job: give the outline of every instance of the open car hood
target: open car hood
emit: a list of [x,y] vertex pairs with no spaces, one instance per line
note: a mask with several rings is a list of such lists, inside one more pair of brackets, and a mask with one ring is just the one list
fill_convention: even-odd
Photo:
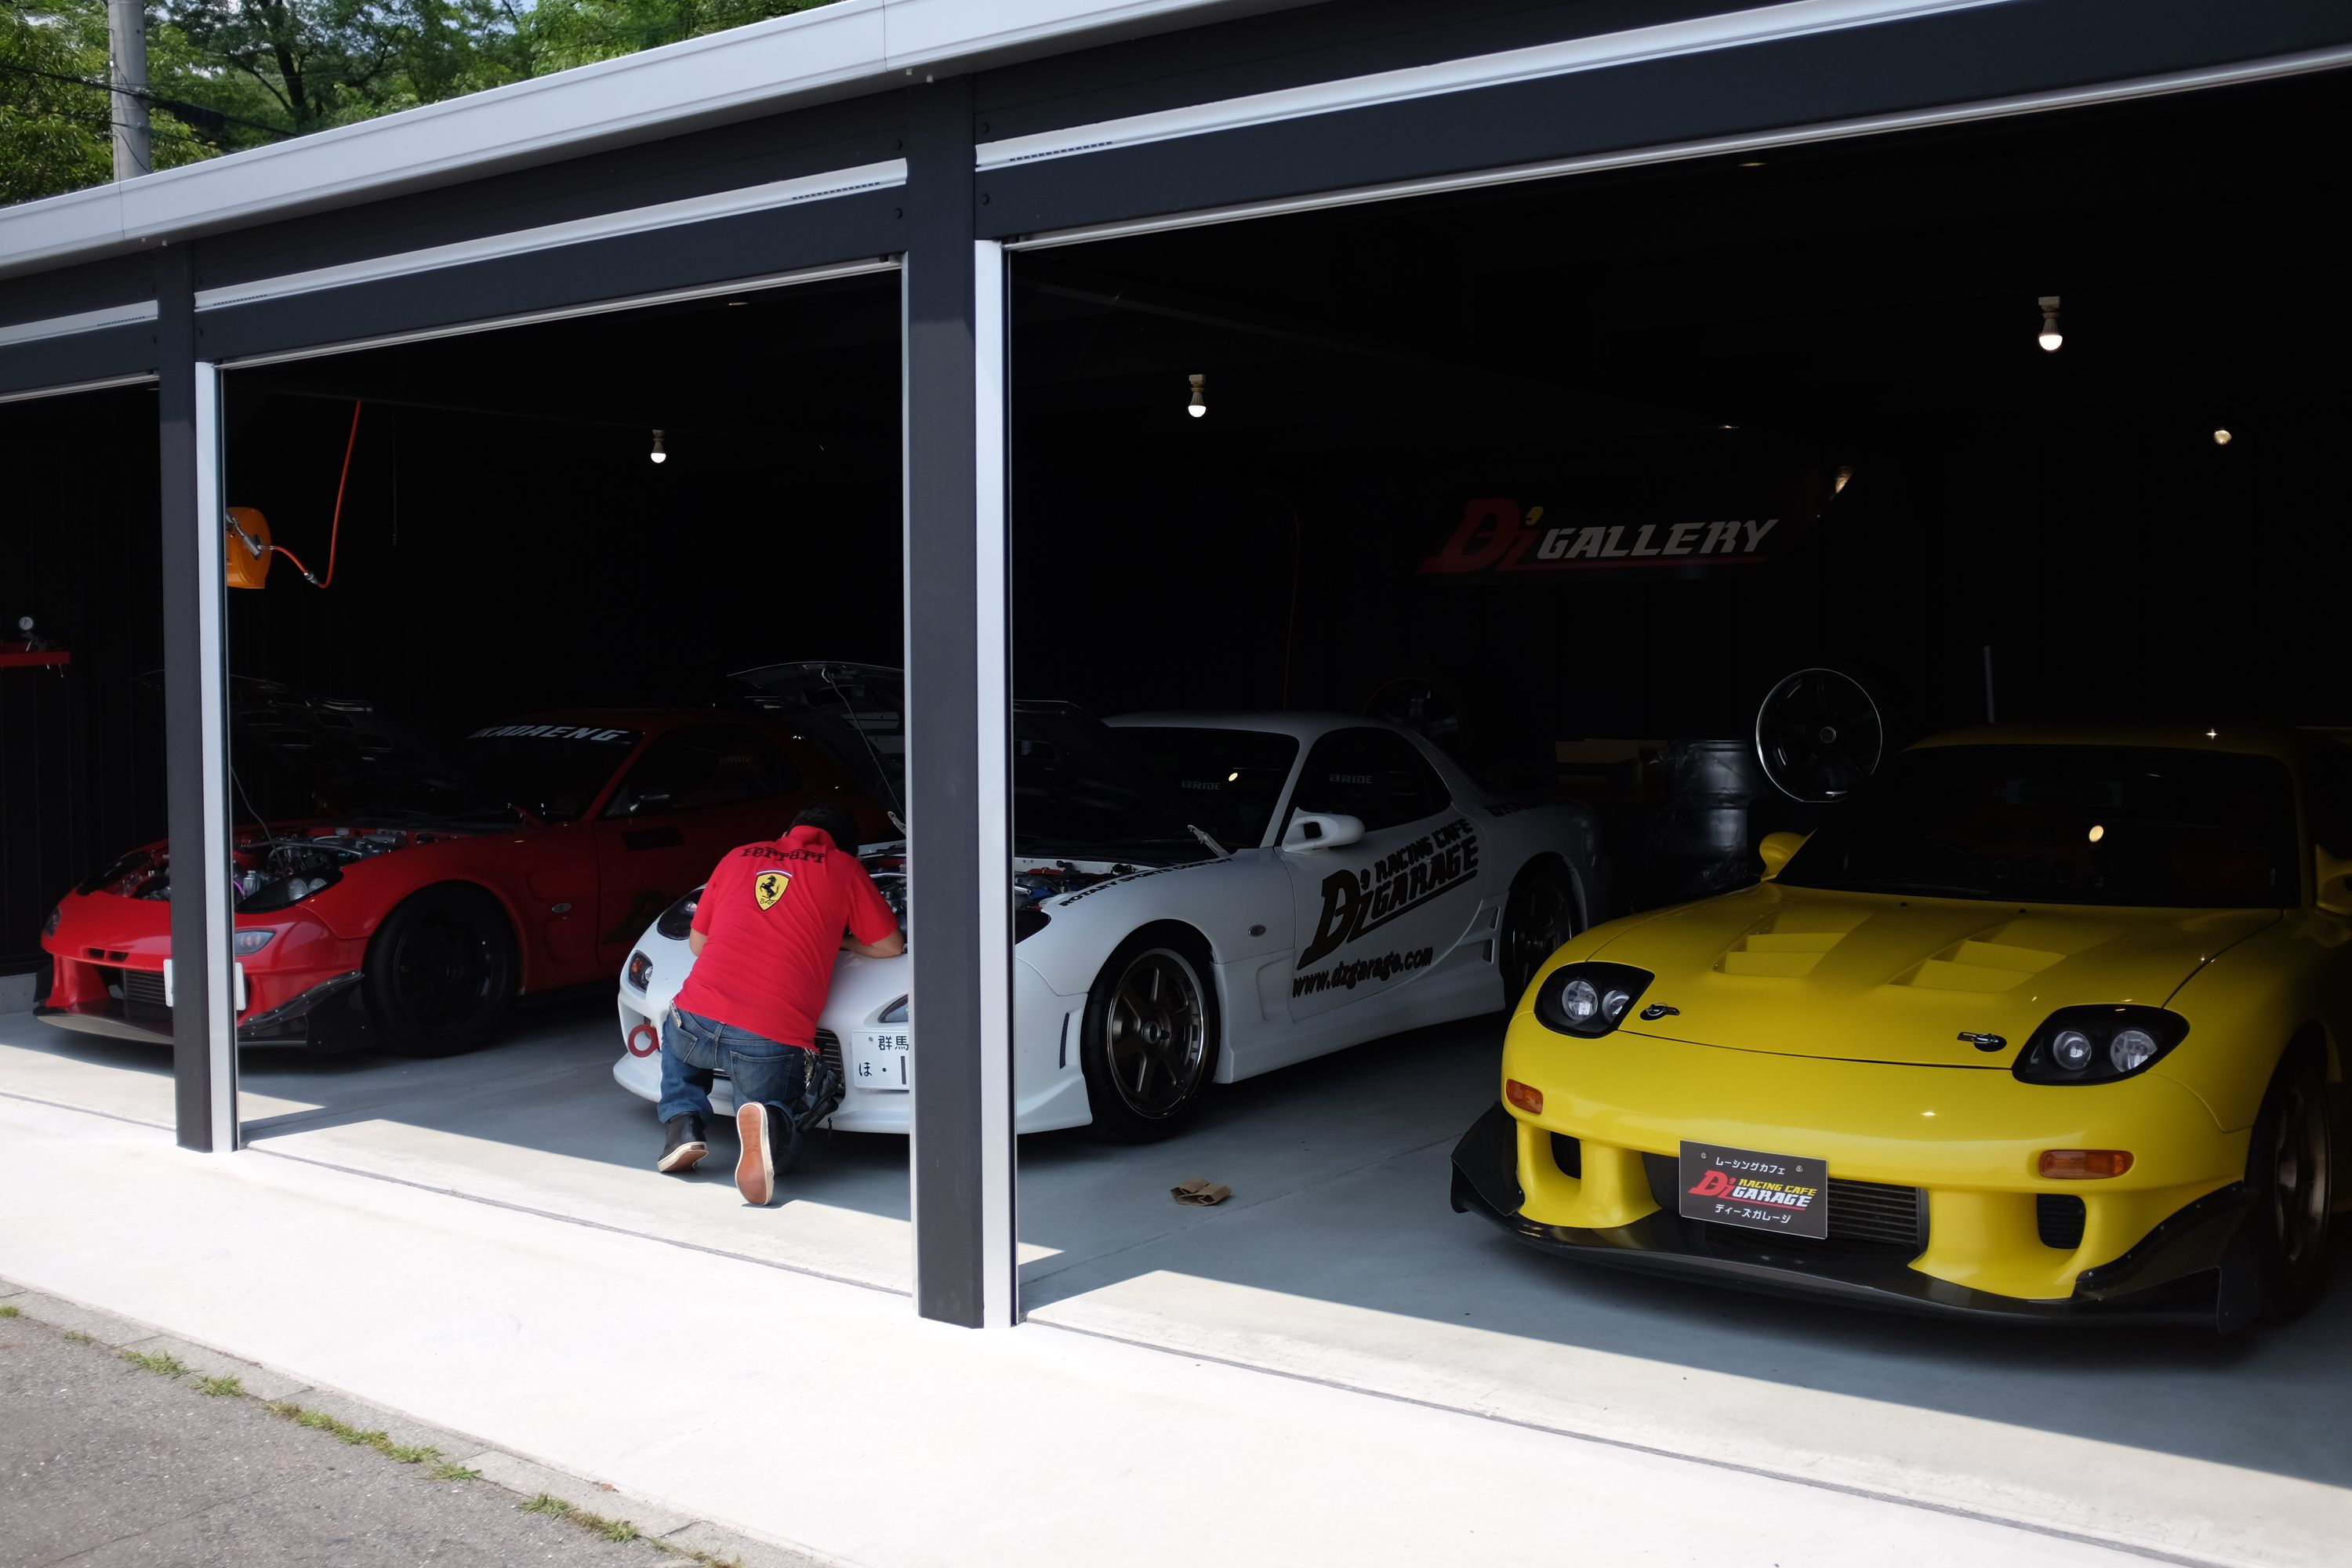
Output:
[[[1673,910],[1636,924],[1590,955],[1654,973],[1639,1005],[1679,1010],[1656,1019],[1630,1018],[1619,1032],[1788,1055],[1948,1067],[2008,1068],[2037,1027],[2059,1006],[2135,1003],[2160,1006],[2202,963],[2279,919],[2278,910],[2128,909],[1897,897],[1767,884]],[[1961,1034],[2001,1036],[2007,1047],[1989,1053],[1958,1038]]]

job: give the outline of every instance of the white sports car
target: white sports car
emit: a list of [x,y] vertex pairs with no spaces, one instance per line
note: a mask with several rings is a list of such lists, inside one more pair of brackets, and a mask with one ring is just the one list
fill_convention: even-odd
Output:
[[[1606,869],[1591,815],[1575,803],[1492,796],[1418,734],[1386,721],[1340,714],[1134,713],[1102,724],[1066,704],[1015,704],[1015,1099],[1021,1132],[1087,1125],[1128,1142],[1162,1137],[1183,1122],[1211,1082],[1231,1082],[1411,1027],[1490,1012],[1512,1003],[1544,959],[1607,907]],[[840,959],[816,1043],[841,1064],[849,1089],[829,1125],[845,1131],[906,1132],[912,1071],[911,957]],[[648,1101],[659,1098],[659,1024],[689,967],[690,894],[646,931],[621,977],[619,1084]],[[866,852],[866,863],[905,918],[906,860],[897,846]],[[730,1109],[723,1077],[713,1101]]]

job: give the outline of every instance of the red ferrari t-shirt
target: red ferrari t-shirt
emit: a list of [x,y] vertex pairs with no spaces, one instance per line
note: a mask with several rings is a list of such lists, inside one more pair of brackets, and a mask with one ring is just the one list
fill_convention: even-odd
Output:
[[822,829],[798,826],[779,839],[742,846],[720,860],[698,903],[692,925],[707,941],[677,998],[677,1006],[779,1042],[811,1049],[845,930],[866,944],[882,942],[898,929],[894,914],[855,855],[841,851]]

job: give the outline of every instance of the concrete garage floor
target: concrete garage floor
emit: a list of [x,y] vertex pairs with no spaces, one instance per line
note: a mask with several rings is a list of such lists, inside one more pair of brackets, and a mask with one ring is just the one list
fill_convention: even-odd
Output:
[[[1416,1032],[1222,1091],[1186,1136],[1162,1145],[1122,1150],[1068,1133],[1024,1140],[1021,1176],[1027,1305],[1033,1322],[1563,1433],[2120,1542],[2195,1562],[2338,1563],[2352,1521],[2352,1255],[2323,1309],[2300,1323],[2224,1341],[2164,1330],[2046,1331],[1921,1322],[1641,1279],[1542,1258],[1447,1205],[1447,1152],[1493,1093],[1495,1019]],[[610,1003],[599,995],[532,1008],[510,1043],[449,1062],[249,1056],[244,1080],[253,1148],[887,1289],[907,1289],[905,1142],[845,1134],[820,1142],[776,1211],[747,1213],[733,1195],[725,1162],[694,1183],[658,1177],[648,1168],[657,1138],[649,1109],[613,1086]],[[161,1053],[57,1032],[22,1016],[0,1019],[0,1092],[165,1123],[171,1098]],[[1212,1211],[1179,1208],[1166,1189],[1193,1174],[1231,1184],[1234,1199]]]

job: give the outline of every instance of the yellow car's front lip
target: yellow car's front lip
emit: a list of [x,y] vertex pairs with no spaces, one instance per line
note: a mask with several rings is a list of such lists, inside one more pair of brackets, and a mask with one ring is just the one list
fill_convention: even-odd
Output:
[[[1512,1023],[1503,1075],[1542,1091],[1540,1114],[1513,1109],[1519,1216],[1536,1226],[1589,1233],[1618,1232],[1662,1208],[1643,1155],[1675,1155],[1685,1140],[1824,1160],[1831,1178],[1926,1189],[1927,1244],[1907,1268],[1969,1290],[2039,1302],[2072,1298],[2081,1274],[2125,1257],[2178,1212],[2241,1181],[2248,1134],[2224,1132],[2195,1094],[2154,1072],[2107,1085],[2048,1087],[2021,1083],[2006,1068],[1939,1068],[1796,1057],[1623,1034],[1588,1039],[1561,1036],[1523,1011]],[[2129,1150],[2132,1171],[2108,1180],[2056,1181],[2037,1173],[2045,1149]],[[2037,1223],[2036,1198],[2045,1193],[2082,1198],[2086,1212],[2080,1244],[2069,1249],[2043,1245]],[[1554,1159],[1551,1133],[1579,1140],[1581,1173],[1568,1175]]]

